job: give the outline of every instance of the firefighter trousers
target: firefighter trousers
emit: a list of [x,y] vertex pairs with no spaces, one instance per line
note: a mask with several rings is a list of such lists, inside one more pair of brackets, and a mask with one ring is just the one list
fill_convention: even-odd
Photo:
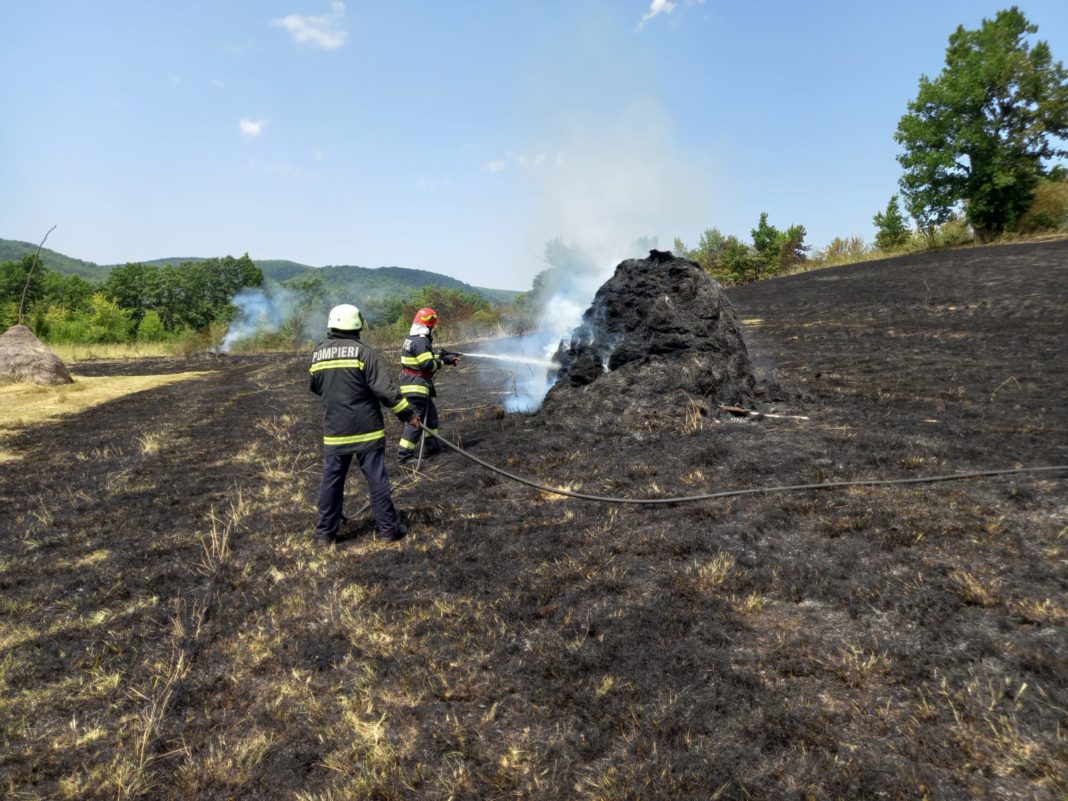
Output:
[[[418,456],[420,437],[426,437],[424,448],[424,457],[439,453],[442,447],[433,436],[429,436],[412,426],[405,424],[398,447],[398,459],[402,463],[412,460]],[[425,395],[406,395],[407,400],[420,416],[423,427],[437,433],[439,424],[438,415],[433,399]]]
[[384,446],[357,454],[325,454],[323,473],[318,502],[318,517],[315,532],[316,537],[330,538],[337,536],[341,524],[345,481],[354,456],[368,484],[372,514],[379,534],[389,534],[395,531],[399,524],[398,514],[391,498],[391,485],[385,466]]

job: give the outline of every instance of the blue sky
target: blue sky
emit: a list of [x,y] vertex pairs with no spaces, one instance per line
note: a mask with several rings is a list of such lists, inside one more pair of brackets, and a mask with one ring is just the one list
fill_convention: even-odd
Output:
[[[801,222],[817,248],[838,235],[873,236],[871,218],[895,190],[899,171],[892,135],[921,74],[938,74],[949,35],[959,23],[972,28],[1007,4],[954,0],[886,3],[834,1],[743,3],[725,0],[475,0],[471,2],[260,0],[164,2],[0,0],[0,237],[35,241],[57,223],[48,246],[73,256],[105,263],[173,256],[240,254],[320,264],[396,265],[440,271],[477,285],[524,289],[539,269],[545,241],[557,234],[613,259],[640,235],[694,242],[707,226],[746,236],[762,210],[780,227]],[[1068,14],[1063,0],[1026,0],[1018,3],[1060,60],[1068,60]]]

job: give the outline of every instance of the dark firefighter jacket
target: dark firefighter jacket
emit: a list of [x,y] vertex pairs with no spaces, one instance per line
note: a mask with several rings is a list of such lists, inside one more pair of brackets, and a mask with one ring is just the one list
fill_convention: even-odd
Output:
[[383,445],[385,436],[383,417],[380,404],[386,406],[406,423],[416,413],[391,382],[387,365],[379,352],[359,340],[357,333],[331,332],[328,339],[317,346],[313,352],[310,367],[310,390],[320,396],[323,412],[323,439],[326,452],[336,454],[361,453]]
[[432,348],[432,337],[428,335],[411,334],[405,339],[401,349],[401,361],[402,369],[400,391],[402,395],[432,397],[437,396],[433,383],[435,374],[442,366],[442,361],[436,357]]

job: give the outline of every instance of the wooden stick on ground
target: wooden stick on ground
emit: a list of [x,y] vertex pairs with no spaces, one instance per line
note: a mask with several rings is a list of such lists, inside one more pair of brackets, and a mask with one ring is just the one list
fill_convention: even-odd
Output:
[[770,418],[783,419],[808,420],[811,418],[805,416],[783,415],[761,412],[757,412],[734,406],[720,405],[720,409],[736,415],[746,416],[759,415]]

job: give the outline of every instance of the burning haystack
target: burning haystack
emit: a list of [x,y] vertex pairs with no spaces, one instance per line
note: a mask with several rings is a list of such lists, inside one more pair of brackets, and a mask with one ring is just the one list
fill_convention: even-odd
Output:
[[29,383],[40,385],[59,385],[73,383],[73,379],[63,362],[37,338],[27,326],[19,324],[11,327],[0,337],[0,382]]
[[695,402],[707,410],[719,404],[751,404],[755,381],[752,368],[734,313],[721,286],[693,262],[655,249],[648,258],[620,262],[613,277],[602,285],[569,342],[562,342],[554,359],[562,366],[542,408],[549,413],[570,412],[600,419],[611,415],[630,424],[684,416]]

